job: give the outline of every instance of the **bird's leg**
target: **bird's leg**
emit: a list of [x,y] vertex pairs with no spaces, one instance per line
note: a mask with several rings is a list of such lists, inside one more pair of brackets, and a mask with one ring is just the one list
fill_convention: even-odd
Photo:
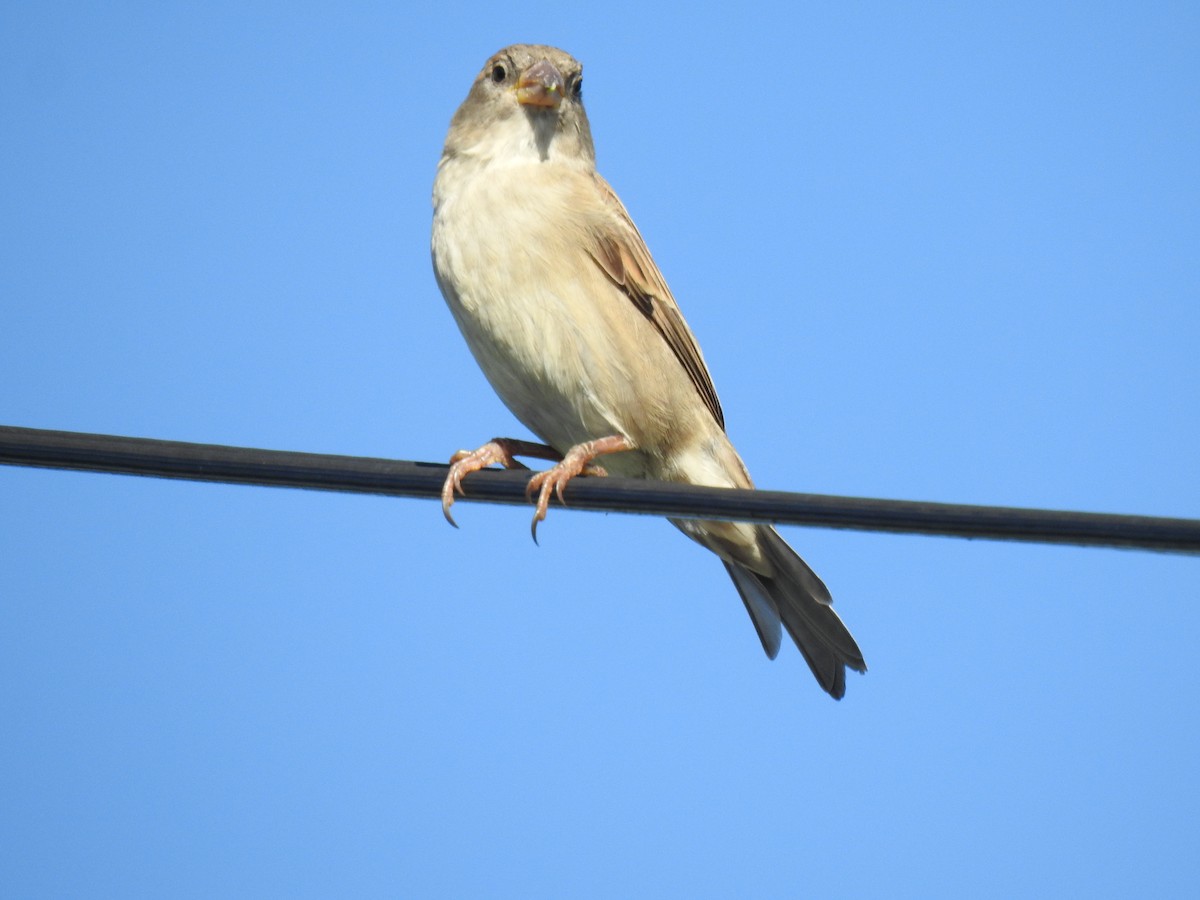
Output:
[[605,469],[591,464],[597,456],[635,449],[632,444],[625,436],[615,435],[581,443],[571,447],[556,465],[548,470],[537,473],[530,480],[526,488],[526,495],[531,496],[534,490],[539,492],[531,528],[535,544],[537,524],[546,518],[549,503],[552,493],[558,497],[559,502],[563,504],[563,489],[572,478],[582,473],[590,475],[606,475]]
[[442,506],[444,515],[449,522],[457,527],[450,512],[456,493],[466,496],[461,482],[469,474],[497,463],[508,469],[527,469],[527,467],[515,459],[517,455],[558,461],[562,459],[562,454],[547,445],[507,438],[495,438],[474,451],[460,450],[450,458],[451,465],[442,489]]

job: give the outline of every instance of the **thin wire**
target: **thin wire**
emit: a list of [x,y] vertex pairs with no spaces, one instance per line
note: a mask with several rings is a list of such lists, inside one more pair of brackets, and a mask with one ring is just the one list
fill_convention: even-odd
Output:
[[[708,518],[849,529],[1191,553],[1200,552],[1200,520],[844,497],[771,491],[745,491],[610,477],[574,479],[565,491],[566,504],[574,509],[632,513],[679,518]],[[210,445],[128,437],[0,426],[0,464],[228,483],[439,499],[448,468],[443,464]],[[465,500],[525,505],[528,472],[485,470],[467,477]]]

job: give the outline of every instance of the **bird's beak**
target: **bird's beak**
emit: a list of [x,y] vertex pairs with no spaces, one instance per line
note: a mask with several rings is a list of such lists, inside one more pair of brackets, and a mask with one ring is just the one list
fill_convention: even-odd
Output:
[[524,106],[555,109],[560,105],[563,95],[565,84],[563,76],[553,64],[546,60],[541,60],[531,66],[522,73],[517,83],[516,94],[519,103]]

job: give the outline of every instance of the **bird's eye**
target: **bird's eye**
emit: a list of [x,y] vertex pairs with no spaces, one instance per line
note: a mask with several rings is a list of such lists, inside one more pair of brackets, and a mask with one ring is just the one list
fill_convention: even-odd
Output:
[[571,95],[574,99],[579,99],[582,95],[582,76],[574,76],[570,82],[569,88]]
[[496,63],[491,70],[491,80],[495,83],[499,84],[504,82],[507,77],[507,71],[504,65],[500,63]]

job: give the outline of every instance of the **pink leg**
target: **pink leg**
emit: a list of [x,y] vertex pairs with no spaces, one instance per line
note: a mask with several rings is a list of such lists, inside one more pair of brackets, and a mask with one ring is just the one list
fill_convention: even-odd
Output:
[[600,475],[606,474],[602,468],[591,465],[593,459],[601,455],[635,449],[624,436],[615,435],[582,443],[570,448],[559,463],[550,469],[535,474],[528,483],[526,491],[527,496],[538,490],[536,510],[532,523],[532,534],[536,543],[537,524],[546,518],[549,503],[552,493],[563,503],[563,489],[572,478],[582,473]]
[[524,465],[515,459],[516,455],[560,461],[563,455],[547,445],[507,438],[493,438],[491,441],[474,451],[460,450],[451,457],[451,466],[442,489],[442,506],[444,515],[449,522],[457,527],[450,512],[456,493],[466,496],[462,486],[463,479],[471,473],[498,463],[509,469],[527,469]]

